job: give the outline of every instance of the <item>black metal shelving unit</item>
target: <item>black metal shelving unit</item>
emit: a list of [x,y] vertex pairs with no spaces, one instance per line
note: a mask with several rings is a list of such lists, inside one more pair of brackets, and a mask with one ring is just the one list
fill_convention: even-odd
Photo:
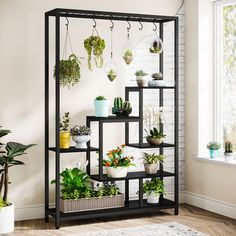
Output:
[[[151,15],[113,12],[92,11],[69,9],[60,9],[58,8],[45,13],[45,220],[47,223],[51,215],[55,220],[55,227],[59,228],[62,221],[112,216],[118,216],[132,214],[138,214],[152,212],[156,212],[162,209],[168,209],[173,208],[175,214],[178,214],[178,17],[172,16]],[[89,128],[92,122],[98,122],[99,142],[98,147],[91,147],[88,141],[88,149],[77,149],[73,146],[68,149],[60,149],[59,143],[60,127],[60,95],[59,72],[60,50],[60,21],[61,17],[68,17],[77,18],[122,21],[146,22],[159,24],[159,36],[164,41],[163,37],[164,25],[174,21],[174,86],[162,86],[153,88],[147,87],[125,87],[125,99],[129,100],[130,93],[136,92],[139,96],[138,102],[139,108],[139,116],[119,117],[112,116],[106,117],[86,116],[86,124]],[[60,153],[72,153],[74,152],[85,152],[88,161],[87,172],[91,174],[90,165],[90,158],[91,152],[98,152],[99,156],[98,175],[91,175],[91,178],[98,181],[105,181],[109,180],[124,181],[125,185],[125,207],[112,209],[105,209],[82,212],[64,213],[60,212]],[[141,149],[154,148],[158,148],[161,155],[164,154],[164,148],[174,148],[174,173],[165,171],[162,163],[159,170],[156,174],[152,175],[147,174],[143,171],[135,172],[129,172],[126,178],[114,179],[108,178],[103,172],[102,162],[103,158],[103,123],[119,123],[121,122],[125,123],[125,142],[127,146]],[[163,106],[165,90],[174,90],[174,143],[163,143],[157,147],[143,142],[143,96],[145,91],[152,89],[159,90],[159,106]],[[56,67],[55,94],[55,147],[49,147],[49,22],[50,18],[55,18],[55,55]],[[174,190],[174,201],[166,199],[161,195],[159,204],[148,204],[143,197],[143,180],[147,178],[152,178],[159,177],[162,179],[166,177],[173,177],[175,185]],[[49,151],[55,152],[55,208],[49,208]],[[137,122],[139,125],[139,139],[138,143],[130,143],[129,138],[129,126],[130,122]],[[139,180],[139,193],[138,200],[129,200],[129,181],[135,179]],[[162,74],[164,67],[163,58],[163,53],[160,53],[159,69]]]

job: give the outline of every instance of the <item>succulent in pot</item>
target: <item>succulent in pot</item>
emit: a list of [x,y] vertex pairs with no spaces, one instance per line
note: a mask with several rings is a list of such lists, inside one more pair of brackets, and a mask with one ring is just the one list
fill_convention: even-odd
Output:
[[162,180],[158,177],[157,177],[150,180],[146,180],[143,185],[143,190],[145,194],[146,192],[147,198],[147,203],[154,204],[159,203],[159,201],[160,195],[165,193],[164,189],[164,185],[163,180]]
[[148,132],[146,131],[148,130],[145,130],[147,134],[146,139],[149,144],[157,146],[161,144],[166,136],[163,132],[164,131],[159,130],[155,127]]
[[148,86],[151,87],[165,86],[165,83],[163,81],[163,77],[162,73],[153,73],[152,76],[153,79],[148,82]]
[[147,85],[147,82],[146,75],[148,75],[147,73],[142,70],[139,70],[135,72],[136,80],[137,84],[139,87],[143,87]]
[[165,157],[164,155],[158,155],[155,153],[144,153],[143,161],[145,170],[146,173],[151,174],[155,174],[157,172],[158,168],[158,162],[163,163],[163,161]]
[[[8,201],[8,196],[9,184],[11,183],[9,179],[9,168],[19,165],[24,165],[24,163],[20,160],[17,159],[22,155],[26,154],[26,150],[35,145],[36,144],[25,145],[15,142],[9,142],[6,144],[0,143],[0,149],[1,147],[0,154],[0,235],[5,234],[14,231],[14,204]],[[10,133],[10,130],[0,129],[0,138],[4,137]],[[1,148],[5,145],[5,150]]]
[[91,137],[90,138],[91,132],[91,131],[89,127],[82,125],[84,126],[80,126],[76,125],[70,131],[73,140],[76,144],[76,148],[86,149],[87,147],[87,142],[90,141]]
[[65,112],[63,118],[60,122],[60,148],[64,149],[68,149],[70,146],[70,136],[69,125],[70,119],[69,112]]
[[123,58],[127,65],[131,64],[131,63],[133,60],[133,53],[131,49],[127,49],[124,51]]
[[114,100],[114,104],[112,109],[112,113],[119,117],[125,116],[129,116],[130,113],[131,115],[132,109],[130,102],[128,101],[123,102],[123,99],[120,97],[116,97]]
[[224,146],[224,150],[225,148],[224,154],[226,162],[232,161],[234,157],[233,148],[232,142],[230,141],[225,141]]
[[207,144],[207,148],[209,149],[210,157],[211,158],[217,158],[219,155],[219,151],[221,147],[221,144],[219,142],[215,141],[212,141]]
[[118,146],[116,149],[109,150],[107,154],[108,159],[104,160],[103,161],[103,166],[105,166],[108,177],[113,178],[119,178],[126,177],[126,174],[127,176],[129,166],[134,166],[134,164],[132,164],[133,158],[132,156],[129,156],[124,153],[125,145],[120,145],[122,146]]
[[109,101],[103,96],[99,96],[94,100],[95,110],[95,116],[98,117],[108,117],[109,107]]
[[107,76],[110,81],[114,81],[116,79],[117,75],[117,74],[114,69],[110,69],[107,74]]

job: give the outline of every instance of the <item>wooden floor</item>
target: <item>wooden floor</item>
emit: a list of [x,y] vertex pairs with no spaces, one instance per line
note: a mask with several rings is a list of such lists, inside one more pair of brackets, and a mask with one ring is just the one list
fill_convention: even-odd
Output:
[[99,219],[95,221],[94,220],[76,221],[68,223],[63,223],[61,228],[55,231],[53,222],[51,219],[49,224],[45,223],[43,219],[26,221],[16,222],[15,232],[8,235],[34,236],[51,235],[68,235],[72,234],[77,233],[96,231],[107,229],[115,229],[127,227],[138,226],[167,222],[172,222],[174,221],[185,225],[205,233],[212,236],[236,236],[236,221],[223,216],[212,213],[189,205],[184,204],[180,206],[180,214],[177,216],[173,215],[173,211],[163,211],[158,214],[154,215],[147,215],[137,218],[134,216],[127,218],[115,218],[111,219],[105,218]]

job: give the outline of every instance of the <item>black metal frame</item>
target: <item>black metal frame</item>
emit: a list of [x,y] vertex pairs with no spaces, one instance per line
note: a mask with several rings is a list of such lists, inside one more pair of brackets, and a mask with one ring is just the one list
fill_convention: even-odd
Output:
[[[48,222],[50,215],[55,218],[55,227],[59,229],[61,221],[93,218],[107,216],[113,216],[154,212],[161,209],[174,208],[176,214],[178,214],[178,122],[178,17],[170,16],[150,15],[127,13],[92,11],[69,9],[55,9],[45,13],[45,221]],[[162,86],[155,88],[143,87],[145,88],[133,87],[125,87],[125,99],[129,101],[129,92],[139,92],[139,116],[135,117],[131,116],[126,118],[110,116],[106,118],[99,118],[92,116],[87,116],[86,123],[89,128],[91,123],[97,121],[99,125],[99,148],[91,147],[88,141],[88,149],[75,149],[73,146],[68,149],[60,149],[59,145],[60,125],[60,95],[59,72],[60,50],[60,17],[70,17],[88,19],[94,19],[109,20],[141,22],[159,23],[159,35],[163,41],[163,25],[167,22],[174,22],[174,63],[175,67],[174,78],[175,83],[174,86]],[[99,151],[99,170],[98,175],[91,175],[91,178],[100,181],[104,181],[109,180],[107,176],[103,174],[102,160],[103,156],[103,123],[125,122],[125,139],[126,145],[138,148],[154,148],[153,146],[143,142],[143,94],[146,89],[155,89],[159,90],[159,105],[164,106],[164,91],[167,89],[173,89],[175,98],[175,113],[174,117],[175,131],[174,138],[175,136],[174,144],[164,143],[155,148],[159,148],[160,154],[164,153],[164,148],[174,148],[175,157],[174,160],[174,173],[164,171],[162,163],[159,170],[155,175],[149,175],[144,172],[133,172],[128,174],[126,178],[117,179],[120,181],[125,181],[125,207],[123,208],[98,210],[94,211],[67,213],[61,213],[60,210],[60,153],[79,152],[85,152],[88,162],[87,171],[90,175],[90,152],[95,151]],[[56,78],[55,83],[55,112],[56,116],[55,122],[56,126],[55,137],[55,147],[49,147],[49,17],[55,17],[55,28],[56,30],[55,45]],[[162,195],[158,205],[151,205],[146,203],[146,200],[143,200],[143,179],[155,177],[158,176],[162,179],[171,176],[175,178],[174,201],[166,200]],[[55,188],[55,208],[49,208],[49,151],[55,152],[55,177],[56,181]],[[139,143],[133,144],[129,144],[129,122],[139,122]],[[129,200],[129,179],[139,179],[139,200]],[[163,73],[163,52],[160,56],[160,72]]]

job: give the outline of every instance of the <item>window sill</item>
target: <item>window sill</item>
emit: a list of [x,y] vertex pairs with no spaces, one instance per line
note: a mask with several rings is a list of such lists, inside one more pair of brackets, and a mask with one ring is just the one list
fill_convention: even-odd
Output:
[[226,165],[229,166],[229,165],[232,166],[236,166],[236,160],[234,156],[234,159],[231,161],[226,161],[224,155],[222,158],[222,156],[217,158],[213,158],[202,156],[196,156],[195,159],[200,161],[204,161],[213,163]]

